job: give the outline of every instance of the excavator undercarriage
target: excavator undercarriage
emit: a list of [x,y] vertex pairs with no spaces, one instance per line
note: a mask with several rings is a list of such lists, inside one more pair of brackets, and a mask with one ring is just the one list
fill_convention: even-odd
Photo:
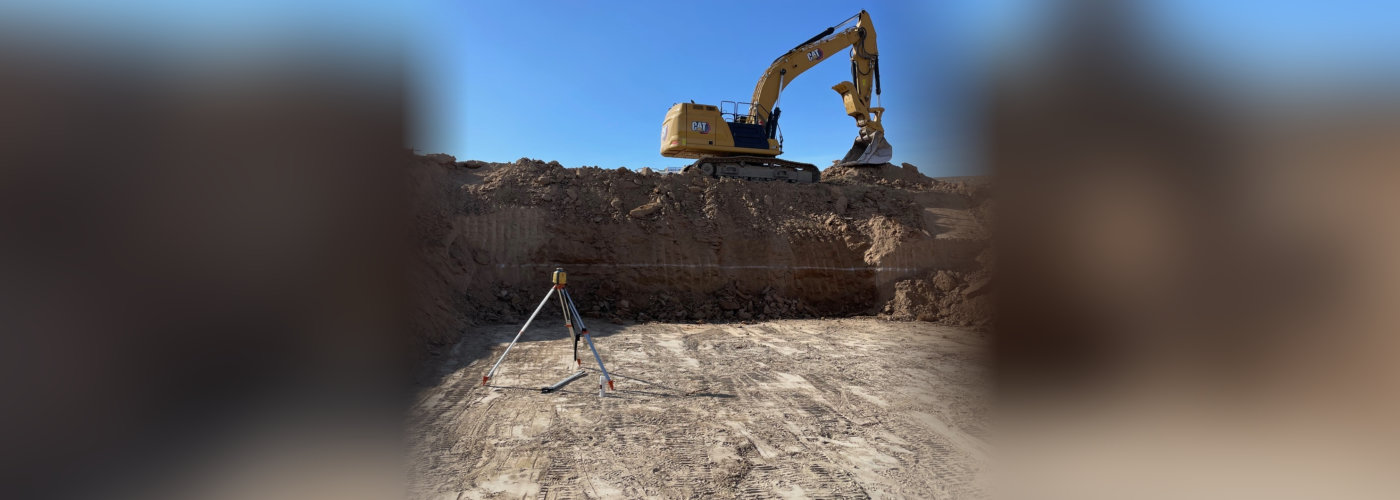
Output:
[[691,165],[684,167],[682,173],[696,173],[708,177],[724,177],[751,180],[773,180],[794,183],[811,183],[818,182],[820,178],[820,171],[815,165],[761,156],[711,156],[701,158]]

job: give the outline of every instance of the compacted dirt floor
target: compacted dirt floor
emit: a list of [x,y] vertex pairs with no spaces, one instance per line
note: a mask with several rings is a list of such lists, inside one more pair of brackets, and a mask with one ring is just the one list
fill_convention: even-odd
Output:
[[441,363],[433,385],[420,393],[409,420],[414,468],[411,472],[412,494],[424,498],[962,498],[982,496],[981,473],[987,450],[982,438],[987,399],[984,335],[973,330],[919,322],[894,322],[871,318],[772,321],[749,324],[613,324],[594,320],[589,325],[617,388],[600,399],[596,363],[580,343],[585,376],[557,392],[543,395],[539,389],[573,373],[572,344],[561,320],[544,312],[523,336],[486,388],[481,378],[519,329],[518,324],[474,327]]

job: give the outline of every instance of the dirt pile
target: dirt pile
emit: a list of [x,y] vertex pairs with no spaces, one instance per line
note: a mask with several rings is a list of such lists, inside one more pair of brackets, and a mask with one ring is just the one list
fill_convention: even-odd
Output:
[[985,325],[991,314],[991,304],[987,295],[991,288],[990,275],[984,271],[965,273],[939,270],[921,279],[904,280],[896,283],[894,298],[887,302],[881,312],[891,319],[929,321],[958,325]]
[[986,188],[984,184],[961,182],[951,182],[946,180],[927,177],[920,172],[915,165],[904,163],[898,166],[888,163],[879,165],[867,166],[833,166],[822,171],[822,182],[836,184],[866,183],[905,189],[926,190],[934,190],[959,194],[978,200],[986,197]]
[[[986,194],[963,183],[942,181],[922,176],[912,165],[827,169],[820,184],[752,182],[641,170],[588,167],[567,169],[556,162],[522,159],[512,163],[459,162],[447,155],[419,156],[413,165],[422,260],[414,270],[416,281],[424,281],[422,336],[434,343],[445,341],[468,322],[520,321],[534,309],[549,288],[548,273],[558,266],[570,271],[572,294],[584,314],[613,320],[722,321],[886,313],[891,318],[975,322],[980,307],[959,307],[969,296],[964,291],[983,269],[977,258],[987,249],[982,212]],[[949,278],[957,284],[943,291]]]

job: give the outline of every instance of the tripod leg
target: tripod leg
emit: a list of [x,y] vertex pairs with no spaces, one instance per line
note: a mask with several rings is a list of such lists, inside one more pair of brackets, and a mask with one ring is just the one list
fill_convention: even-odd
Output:
[[593,354],[598,364],[603,376],[607,383],[609,390],[614,390],[613,382],[602,361],[591,339],[592,338],[585,333],[584,338]]
[[502,354],[498,360],[483,378],[482,386],[486,385],[489,380],[506,356],[516,343],[526,329],[548,301],[551,296],[555,291],[555,288],[551,288],[544,299],[540,303]]
[[592,352],[607,383],[609,389],[614,390],[613,381],[608,373],[600,356],[588,332],[587,328],[577,310],[576,306],[568,294],[567,290],[562,290],[576,321],[580,326],[583,338]]
[[577,352],[578,342],[578,335],[574,327],[573,318],[570,313],[563,293],[559,293],[558,296],[565,322],[574,344],[573,357],[576,363],[576,366],[581,367],[581,362]]

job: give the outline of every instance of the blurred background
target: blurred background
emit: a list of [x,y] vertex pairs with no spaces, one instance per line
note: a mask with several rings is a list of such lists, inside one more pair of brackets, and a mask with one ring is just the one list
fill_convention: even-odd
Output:
[[[1400,201],[1393,195],[1400,173],[1400,7],[1381,2],[999,1],[829,5],[851,13],[866,7],[899,18],[881,33],[905,31],[929,66],[929,95],[915,98],[920,78],[899,89],[937,118],[905,132],[904,144],[946,173],[991,175],[997,208],[995,358],[999,492],[1010,498],[1393,498],[1400,412],[1400,307]],[[401,271],[414,241],[403,164],[413,148],[429,154],[490,126],[489,119],[444,120],[462,96],[440,89],[443,44],[481,53],[540,33],[483,33],[441,25],[451,11],[489,25],[499,7],[460,2],[353,4],[314,1],[207,4],[144,0],[123,3],[23,0],[0,5],[0,232],[0,324],[3,334],[4,497],[247,498],[393,497],[401,492],[400,412],[411,396],[414,349],[403,331],[414,288]],[[537,2],[506,13],[519,21],[579,6]],[[463,75],[495,74],[497,67],[450,64]],[[658,123],[665,105],[631,120]],[[636,61],[652,75],[668,71],[661,62]],[[612,5],[603,8],[626,20],[628,6]],[[653,148],[653,131],[635,141]]]
[[998,274],[1001,280],[996,341],[1001,481],[1008,496],[1019,498],[1378,498],[1394,496],[1399,434],[1390,426],[1400,414],[1396,300],[1400,298],[1400,234],[1390,220],[1400,209],[1394,196],[1400,122],[1399,36],[1382,25],[1397,14],[1395,6],[1285,2],[1073,2],[1048,2],[989,58],[981,110],[980,162],[996,184]]
[[402,261],[406,234],[403,124],[405,120],[401,9],[393,5],[350,5],[327,2],[20,2],[0,5],[0,122],[5,133],[0,153],[0,264],[4,407],[0,434],[7,498],[391,498],[399,495],[399,410],[406,402]]

